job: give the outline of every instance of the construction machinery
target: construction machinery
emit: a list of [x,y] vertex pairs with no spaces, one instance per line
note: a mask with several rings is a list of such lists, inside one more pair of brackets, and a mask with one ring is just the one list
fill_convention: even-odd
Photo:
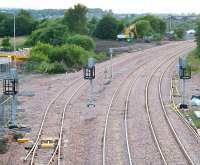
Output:
[[131,24],[131,25],[125,28],[122,34],[118,34],[117,37],[118,40],[121,40],[129,42],[133,41],[133,39],[137,37],[137,32],[136,25],[135,24]]
[[28,56],[14,54],[0,53],[0,60],[2,58],[3,60],[3,57],[6,62],[14,62],[12,61],[18,62],[22,62],[26,61],[27,57]]

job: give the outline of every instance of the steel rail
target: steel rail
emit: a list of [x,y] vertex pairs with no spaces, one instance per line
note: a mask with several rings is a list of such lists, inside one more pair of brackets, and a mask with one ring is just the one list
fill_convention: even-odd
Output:
[[[161,86],[164,76],[168,70],[170,66],[175,62],[173,60],[167,67],[167,68],[161,75],[159,81],[158,89],[159,91],[159,98],[162,108],[165,118],[167,122],[170,127],[170,129],[172,132],[176,140],[180,147],[180,148],[188,161],[189,164],[194,165],[194,163],[189,155],[181,141],[176,132],[171,122],[167,113],[165,105],[163,99],[162,95]],[[175,60],[177,60],[176,58]]]
[[170,93],[171,97],[170,95],[171,100],[172,108],[179,117],[181,120],[187,127],[191,132],[198,142],[200,142],[200,137],[198,133],[196,131],[191,125],[185,118],[178,108],[175,102],[173,94],[173,85],[172,81],[173,81],[171,78],[171,84],[170,88],[171,92]]
[[[32,152],[34,156],[36,148],[39,144],[39,141],[42,131],[44,123],[46,119],[47,114],[52,104],[56,101],[58,97],[62,95],[62,93],[64,93],[68,88],[70,86],[77,82],[79,82],[79,81],[82,77],[82,76],[80,77],[76,79],[68,85],[67,86],[67,87],[59,91],[58,95],[55,96],[57,97],[54,97],[48,105],[44,113],[42,121],[40,125],[39,131],[38,131],[36,140],[35,141],[33,146],[29,152],[27,154],[24,159],[24,161],[27,161],[28,158],[31,154]],[[113,66],[116,66],[129,60],[133,58],[135,58],[129,55],[125,56],[129,58],[123,60],[119,62],[114,63]],[[102,66],[102,68],[106,66],[108,64],[104,64],[106,65]],[[152,48],[147,49],[150,50],[154,48]],[[136,57],[139,58],[140,58],[140,56]],[[137,54],[140,55],[140,54],[141,53]],[[141,52],[142,54],[142,51]]]
[[[106,115],[105,123],[104,127],[103,140],[102,159],[102,165],[106,165],[106,143],[107,129],[109,117],[112,106],[113,103],[115,98],[119,92],[121,87],[125,82],[126,81],[122,81],[118,87],[114,92],[113,94],[109,105],[108,108]],[[129,163],[130,165],[134,164],[131,162],[133,162],[131,156],[130,150],[128,136],[127,121],[126,117],[127,119],[127,109],[126,109],[125,114],[125,121],[124,119],[125,129],[126,145],[127,151],[128,153]],[[147,62],[145,63],[140,66],[134,71],[129,74],[126,79],[127,79],[137,71],[144,65],[147,63]],[[129,89],[128,95],[131,95],[130,94],[132,89]],[[128,103],[128,100],[126,100],[126,103]],[[127,107],[125,107],[128,108],[128,104],[126,104]],[[135,84],[132,82],[134,84],[130,85],[132,86]],[[126,96],[128,97],[130,96]]]
[[[113,94],[109,105],[108,108],[106,115],[105,123],[104,127],[103,138],[103,142],[102,157],[102,164],[105,165],[106,165],[106,144],[107,130],[109,118],[111,109],[113,105],[114,99],[116,99],[121,88],[126,82],[127,81],[122,81],[114,92]],[[134,74],[148,62],[144,62],[146,63],[143,63],[140,65],[126,77],[126,80],[128,80],[131,76],[132,75]],[[129,145],[127,148],[128,152],[129,160],[130,165],[132,165],[132,161],[130,152]],[[128,142],[127,140],[126,144],[128,144]],[[128,137],[127,139],[128,141]]]
[[[150,83],[152,80],[155,74],[159,70],[161,66],[172,59],[172,61],[173,59],[172,64],[176,58],[176,56],[180,55],[181,52],[184,52],[182,51],[180,52],[178,54],[178,52],[174,55],[169,58],[156,67],[155,68],[151,74],[148,80],[147,81],[145,89],[145,106],[148,117],[148,119],[150,126],[153,137],[159,152],[164,164],[167,165],[168,165],[166,158],[163,152],[159,141],[157,137],[155,129],[153,125],[153,121],[152,121],[150,112],[149,107],[149,89]],[[182,152],[183,152],[182,148],[180,147],[179,142],[178,144],[179,146]],[[176,138],[175,136],[174,136],[177,142],[178,142]],[[187,156],[186,159],[188,160]],[[160,96],[159,99],[160,101]],[[170,129],[171,131],[171,126]],[[161,105],[162,107],[162,104]],[[185,157],[185,154],[184,155]]]

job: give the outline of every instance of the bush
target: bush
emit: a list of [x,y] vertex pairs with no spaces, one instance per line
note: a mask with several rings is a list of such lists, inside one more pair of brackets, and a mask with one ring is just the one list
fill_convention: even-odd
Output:
[[95,58],[97,62],[101,62],[107,60],[108,59],[108,55],[107,57],[106,53],[103,52],[103,53],[96,54],[94,57]]
[[34,53],[41,52],[45,54],[48,54],[49,53],[49,49],[53,48],[53,46],[52,45],[39,42],[38,42],[36,46],[32,48],[34,49],[31,50],[31,53]]
[[80,46],[86,50],[90,51],[95,49],[95,44],[92,38],[85,35],[77,35],[79,34],[75,35],[71,37],[70,36],[67,40],[67,43],[72,44],[74,44]]
[[79,68],[86,64],[87,62],[88,57],[92,56],[93,54],[94,53],[85,50],[81,47],[80,46],[67,44],[67,45],[62,46],[61,48],[64,49],[65,54],[64,61],[67,66],[72,67]]
[[34,68],[35,71],[41,73],[47,73],[48,71],[49,66],[50,64],[48,62],[44,61],[41,62],[36,64]]
[[65,39],[68,34],[67,27],[67,26],[60,24],[54,24],[50,23],[47,27],[43,27],[36,30],[31,33],[33,34],[30,35],[25,43],[25,45],[29,46],[33,46],[38,42],[48,43],[52,45],[61,45],[65,43],[66,41]]
[[51,74],[61,73],[65,73],[66,70],[65,69],[63,65],[64,64],[61,64],[57,62],[50,64],[47,69],[47,72]]
[[11,47],[10,40],[10,38],[9,37],[5,37],[2,39],[1,46],[6,47]]
[[161,34],[156,33],[154,34],[153,35],[153,39],[156,41],[161,41],[162,37]]
[[47,56],[44,52],[40,51],[42,52],[38,52],[34,53],[36,52],[31,52],[30,57],[29,55],[28,61],[33,61],[39,63],[43,61],[48,62],[49,61],[48,54]]
[[28,59],[28,63],[27,68],[29,70],[33,69],[35,71],[43,73],[64,73],[66,68],[74,68],[78,69],[82,68],[82,66],[86,64],[89,57],[94,56],[95,56],[93,52],[89,51],[87,51],[81,47],[76,45],[68,44],[61,46],[53,46],[48,44],[38,43],[32,50]]
[[177,39],[183,39],[184,37],[184,29],[180,28],[176,28],[175,31],[175,32]]

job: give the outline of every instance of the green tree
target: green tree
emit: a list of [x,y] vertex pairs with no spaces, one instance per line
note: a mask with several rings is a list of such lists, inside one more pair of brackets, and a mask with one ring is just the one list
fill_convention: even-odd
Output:
[[200,19],[198,19],[196,24],[197,24],[195,38],[196,38],[197,46],[198,54],[200,57]]
[[38,23],[38,21],[33,17],[31,15],[28,11],[24,10],[20,10],[20,11],[16,17],[16,35],[18,36],[25,35],[29,35],[35,28],[36,30],[36,27]]
[[118,33],[122,32],[125,26],[124,27],[124,22],[123,21],[119,21],[118,24],[118,30],[117,28]]
[[21,9],[18,14],[18,16],[23,16],[31,18],[32,16],[31,15],[27,10]]
[[[16,26],[16,35],[18,36],[25,35],[29,35],[36,27],[38,23],[38,22],[35,18],[31,16],[29,12],[24,10],[21,10],[15,18],[17,19],[15,20]],[[14,16],[10,14],[4,14],[0,13],[0,36],[13,36],[13,30]]]
[[134,20],[134,24],[135,23],[140,20],[144,20],[149,21],[150,24],[154,33],[157,33],[161,35],[162,37],[165,33],[166,29],[166,23],[160,18],[156,16],[152,15],[145,15],[147,16],[143,16],[138,18]]
[[1,43],[2,46],[5,47],[10,47],[11,46],[10,42],[10,38],[8,37],[4,37]]
[[98,23],[95,31],[95,35],[97,38],[104,39],[116,39],[117,34],[121,32],[120,23],[116,18],[111,15],[107,15],[103,17]]
[[0,35],[1,37],[8,36],[13,36],[13,16],[11,15],[7,15],[1,20],[0,25]]
[[95,34],[94,33],[98,22],[96,18],[94,16],[92,19],[88,21],[88,26],[87,24],[88,30],[88,35],[91,36],[95,36]]
[[176,28],[174,32],[175,32],[177,39],[183,39],[184,37],[184,35],[185,33],[183,28]]
[[32,32],[32,33],[28,38],[25,44],[25,45],[29,46],[33,46],[34,45],[38,42],[48,43],[54,45],[61,45],[65,43],[66,41],[67,36],[68,32],[67,30],[67,26],[62,24],[53,23],[53,24],[47,25],[47,27],[43,27],[36,30]]
[[73,7],[75,8],[71,8],[66,11],[64,17],[63,22],[64,20],[64,22],[68,27],[70,32],[72,32],[80,34],[87,34],[88,29],[87,28],[87,19],[86,15],[88,10],[87,9],[86,7],[80,4],[78,4]]
[[142,38],[144,38],[146,36],[150,36],[152,33],[152,28],[149,21],[145,20],[140,20],[136,22],[137,36],[137,37]]

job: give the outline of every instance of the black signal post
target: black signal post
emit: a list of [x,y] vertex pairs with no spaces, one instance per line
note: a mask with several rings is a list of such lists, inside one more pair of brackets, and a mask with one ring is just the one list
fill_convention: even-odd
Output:
[[3,91],[4,95],[7,95],[12,96],[11,115],[11,117],[10,128],[17,127],[16,120],[16,96],[18,92],[18,81],[17,72],[15,68],[11,68],[10,70],[10,74],[9,78],[7,78],[3,79]]
[[185,87],[186,81],[187,79],[191,79],[191,66],[187,64],[186,59],[184,58],[179,58],[179,78],[182,79],[182,103],[180,105],[180,109],[187,109],[188,107],[187,103],[186,102],[185,95],[186,91]]
[[95,62],[94,58],[90,58],[88,59],[88,63],[83,69],[84,77],[85,78],[83,79],[90,80],[90,96],[88,100],[87,107],[95,107],[93,96],[93,81],[95,78]]

